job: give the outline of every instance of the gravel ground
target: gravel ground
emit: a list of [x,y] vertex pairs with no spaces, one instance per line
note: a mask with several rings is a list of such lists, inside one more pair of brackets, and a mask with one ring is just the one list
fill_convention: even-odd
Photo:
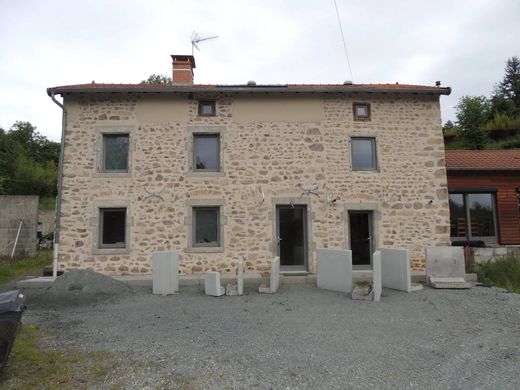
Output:
[[[321,290],[308,285],[283,285],[276,295],[260,295],[247,287],[243,297],[211,297],[203,295],[199,287],[186,287],[176,296],[152,296],[150,290],[143,289],[107,302],[79,306],[43,307],[33,299],[35,292],[28,291],[29,307],[23,316],[24,323],[36,323],[56,336],[54,342],[57,347],[92,352],[106,351],[118,357],[119,365],[113,370],[126,388],[276,389],[412,388],[467,389],[520,389],[520,295],[493,288],[475,287],[470,290],[425,290],[409,294],[385,289],[380,303],[354,301],[344,294]],[[106,379],[108,387],[113,378],[109,375]]]

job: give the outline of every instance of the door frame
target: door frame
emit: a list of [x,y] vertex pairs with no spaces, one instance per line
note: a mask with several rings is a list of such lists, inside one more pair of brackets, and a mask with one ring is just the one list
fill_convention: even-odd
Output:
[[370,266],[353,266],[353,269],[366,270],[372,270],[372,253],[380,247],[380,239],[379,230],[382,212],[380,204],[376,202],[369,202],[359,201],[357,202],[348,202],[344,204],[343,218],[344,222],[345,240],[344,248],[351,251],[350,225],[350,217],[349,219],[350,212],[368,212],[372,215],[369,219],[369,227],[371,231],[371,251]]
[[272,209],[269,213],[269,218],[272,222],[272,240],[269,245],[270,252],[273,258],[279,255],[278,238],[279,221],[278,216],[278,206],[289,206],[292,204],[295,206],[305,206],[304,219],[304,262],[303,266],[280,266],[281,273],[307,273],[309,272],[312,259],[312,252],[315,246],[314,242],[312,240],[312,220],[314,215],[311,211],[311,203],[310,199],[300,198],[297,197],[293,198],[278,198],[272,199]]

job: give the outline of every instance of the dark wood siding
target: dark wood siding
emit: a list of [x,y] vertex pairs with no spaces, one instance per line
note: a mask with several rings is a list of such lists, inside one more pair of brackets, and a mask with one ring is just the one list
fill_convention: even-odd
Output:
[[517,195],[517,188],[520,187],[520,172],[499,172],[495,171],[483,172],[472,172],[468,171],[462,172],[448,171],[448,189],[466,189],[470,190],[487,189],[496,189],[496,194],[498,213],[499,235],[499,242],[504,245],[509,244],[520,244],[520,216]]

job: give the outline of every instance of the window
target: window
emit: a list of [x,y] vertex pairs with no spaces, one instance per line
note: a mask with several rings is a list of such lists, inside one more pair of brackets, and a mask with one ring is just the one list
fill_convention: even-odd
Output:
[[351,138],[351,158],[352,170],[365,171],[373,171],[377,170],[376,147],[375,138],[371,137],[358,137],[354,138]]
[[192,215],[193,215],[193,247],[220,247],[220,207],[194,207]]
[[99,232],[100,236],[99,245],[100,248],[126,248],[126,208],[100,208],[100,228]]
[[220,171],[220,134],[193,134],[193,144],[194,148],[193,157],[194,158],[193,165],[195,171],[212,171],[216,172]]
[[103,134],[103,172],[128,172],[128,162],[129,140],[129,134]]
[[353,107],[354,120],[363,120],[367,121],[370,120],[370,105],[366,103],[355,103],[354,102]]
[[199,101],[198,110],[199,116],[215,116],[216,114],[215,101]]
[[496,216],[494,194],[490,193],[452,193],[449,195],[450,215],[450,235],[453,240],[481,240],[489,242],[495,242],[497,237],[496,230]]

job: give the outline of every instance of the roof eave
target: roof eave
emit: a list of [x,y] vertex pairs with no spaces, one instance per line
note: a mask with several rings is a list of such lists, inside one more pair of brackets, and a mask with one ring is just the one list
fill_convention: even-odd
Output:
[[446,170],[452,172],[472,172],[485,171],[483,172],[498,171],[509,172],[520,171],[520,167],[516,168],[511,168],[513,167],[507,168],[466,168],[468,167],[463,168],[447,167]]
[[47,89],[47,95],[85,94],[110,93],[156,93],[160,94],[205,93],[289,93],[297,94],[300,93],[338,93],[347,94],[352,93],[407,94],[448,95],[452,92],[450,87],[443,88],[421,89],[406,88],[401,89],[391,88],[368,88],[364,87],[356,88],[327,87],[323,88],[306,88],[262,87],[225,87],[203,88],[194,88],[186,87],[178,88],[174,87],[156,88],[112,88],[108,87],[88,88],[65,88],[56,87]]

